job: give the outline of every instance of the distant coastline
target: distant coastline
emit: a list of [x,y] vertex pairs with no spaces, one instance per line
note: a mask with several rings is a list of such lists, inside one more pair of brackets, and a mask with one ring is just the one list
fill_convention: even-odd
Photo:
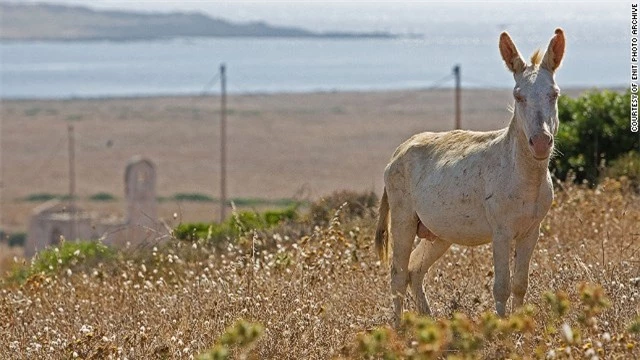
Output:
[[80,37],[74,38],[62,37],[58,38],[54,37],[43,37],[13,38],[4,36],[0,33],[0,42],[5,44],[18,43],[33,43],[44,42],[48,43],[101,42],[107,42],[120,43],[150,41],[161,41],[199,39],[235,39],[297,39],[348,40],[357,40],[378,39],[382,40],[405,39],[420,39],[423,35],[415,34],[401,34],[403,35],[368,33],[359,34],[339,33],[319,33],[315,35],[294,36],[286,35],[182,35],[126,37],[106,37],[101,36],[91,37]]
[[57,41],[61,42],[76,41],[130,41],[163,40],[185,37],[238,38],[275,38],[362,39],[372,38],[376,39],[419,38],[419,34],[398,35],[386,32],[344,32],[340,31],[316,32],[300,28],[275,26],[264,22],[235,23],[219,18],[214,18],[198,12],[149,13],[122,11],[101,11],[82,6],[67,6],[42,3],[34,4],[9,3],[0,3],[0,11],[3,20],[0,24],[0,41]]

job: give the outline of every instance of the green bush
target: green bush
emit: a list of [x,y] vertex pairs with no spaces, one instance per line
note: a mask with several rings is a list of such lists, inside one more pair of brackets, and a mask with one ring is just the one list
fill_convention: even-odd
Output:
[[37,253],[36,257],[32,264],[31,269],[32,273],[49,272],[54,271],[59,268],[72,266],[87,262],[89,260],[109,258],[114,254],[113,250],[102,244],[96,241],[80,241],[74,242],[70,241],[66,241],[56,247],[48,248]]
[[20,233],[14,233],[8,236],[7,241],[8,245],[11,247],[15,247],[19,246],[20,247],[25,245],[27,234],[23,232],[18,232]]
[[45,202],[54,199],[65,200],[65,201],[70,199],[70,196],[68,194],[62,195],[55,194],[43,192],[41,193],[37,193],[31,194],[23,198],[24,201],[33,202]]
[[34,202],[43,202],[58,198],[60,198],[60,196],[55,194],[47,193],[36,193],[28,195],[24,199],[25,201]]
[[213,223],[195,222],[197,223],[187,223],[179,224],[173,231],[173,236],[178,239],[183,240],[189,240],[191,241],[201,239],[209,239],[213,237],[213,233],[214,227],[218,229],[217,225]]
[[38,252],[29,266],[15,268],[10,278],[11,280],[22,281],[33,275],[55,273],[61,269],[84,265],[90,266],[98,262],[115,257],[115,251],[99,242],[93,241],[84,241],[70,242],[66,241],[55,247],[46,248]]
[[296,207],[290,207],[283,210],[274,210],[261,213],[246,211],[237,212],[230,218],[221,223],[187,223],[178,225],[174,230],[173,234],[177,239],[184,240],[193,241],[201,239],[208,240],[220,240],[226,238],[233,238],[254,229],[266,229],[274,226],[285,220],[292,220],[297,218],[297,211]]
[[213,202],[214,200],[213,198],[205,194],[197,193],[178,193],[173,196],[173,199],[177,201],[198,202]]
[[627,153],[639,145],[638,135],[629,130],[630,108],[630,91],[620,93],[606,90],[601,92],[595,91],[590,91],[577,98],[561,97],[558,103],[560,125],[557,137],[557,150],[561,153],[551,161],[551,170],[560,180],[565,180],[570,172],[574,172],[576,183],[585,181],[592,186],[596,185],[605,166],[622,155]]
[[295,207],[290,207],[284,210],[270,211],[266,211],[263,215],[264,221],[268,227],[274,226],[285,220],[293,220],[297,218],[297,211]]
[[89,197],[90,200],[95,201],[112,201],[116,200],[115,196],[112,195],[112,194],[104,192],[99,192],[95,194],[94,194]]

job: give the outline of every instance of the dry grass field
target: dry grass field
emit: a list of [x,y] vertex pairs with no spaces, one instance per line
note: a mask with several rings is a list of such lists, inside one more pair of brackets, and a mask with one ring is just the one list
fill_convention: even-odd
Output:
[[[592,190],[561,183],[532,262],[527,314],[499,322],[496,329],[510,329],[493,339],[485,331],[493,308],[491,247],[454,247],[434,266],[425,283],[437,323],[427,325],[413,321],[424,333],[414,334],[411,326],[398,333],[385,327],[390,317],[389,270],[375,258],[373,243],[375,209],[366,208],[362,217],[344,210],[333,222],[315,223],[310,215],[274,229],[254,232],[215,247],[203,241],[194,244],[177,240],[96,258],[82,251],[65,254],[52,252],[52,266],[21,281],[5,277],[0,282],[0,359],[191,359],[218,345],[225,329],[242,319],[261,324],[262,333],[253,344],[230,348],[231,357],[259,359],[308,359],[377,357],[464,357],[469,354],[459,340],[479,335],[472,358],[640,358],[640,335],[629,327],[640,318],[640,197],[623,182],[611,180]],[[66,125],[72,123],[76,128],[78,189],[81,206],[98,212],[122,215],[123,169],[128,158],[139,153],[154,160],[158,167],[158,196],[168,198],[177,193],[198,193],[218,198],[218,98],[211,97],[152,98],[47,101],[43,100],[2,101],[0,225],[7,232],[25,231],[29,211],[38,204],[23,199],[37,193],[65,194],[67,190]],[[383,168],[395,147],[414,132],[451,129],[453,108],[451,91],[401,91],[373,93],[333,93],[230,96],[229,103],[229,190],[231,197],[273,200],[284,198],[315,199],[339,189],[381,191]],[[464,91],[463,127],[487,131],[507,125],[510,91]],[[207,221],[217,218],[217,205],[213,203],[162,201],[159,213],[172,227],[182,221]],[[17,248],[0,247],[0,270],[30,269]],[[88,196],[102,191],[118,197],[114,202],[87,201]],[[424,344],[435,327],[450,335]],[[565,315],[553,315],[559,304],[571,307]],[[406,300],[409,311],[415,308],[411,300]]]
[[[358,358],[370,350],[370,358],[382,357],[383,350],[371,347],[372,335],[382,332],[374,329],[390,322],[389,268],[378,261],[373,251],[374,209],[368,209],[361,218],[345,212],[327,224],[314,224],[304,219],[267,232],[250,233],[221,248],[175,241],[83,266],[83,252],[75,254],[78,264],[32,276],[24,284],[4,283],[0,300],[0,352],[14,359],[190,359],[210,349],[227,327],[242,319],[262,324],[263,332],[252,345],[229,349],[233,358],[268,359],[301,359]],[[499,326],[510,328],[511,333],[482,342],[470,358],[543,358],[631,359],[640,357],[640,332],[640,198],[619,181],[606,181],[594,190],[564,184],[542,226],[543,233],[532,260],[530,289],[525,301],[534,306],[523,320],[510,320]],[[435,266],[424,281],[439,325],[459,335],[432,347],[420,345],[431,340],[385,330],[374,338],[404,357],[429,358],[435,355],[463,358],[465,350],[453,345],[463,333],[446,320],[458,312],[479,323],[481,314],[493,311],[491,246],[471,248],[454,246]],[[555,319],[549,304],[569,305],[568,313]],[[475,324],[463,322],[465,328],[473,329]],[[592,284],[579,292],[582,283]],[[580,315],[592,311],[587,319]]]
[[[219,191],[219,97],[152,97],[148,98],[45,100],[3,100],[0,109],[0,169],[2,176],[0,199],[0,226],[7,232],[25,231],[28,215],[37,203],[21,201],[27,196],[39,193],[64,194],[68,193],[67,124],[75,125],[77,192],[85,209],[122,216],[123,180],[125,163],[134,155],[147,156],[157,164],[159,196],[169,197],[177,193],[201,193],[217,199]],[[453,90],[357,93],[274,94],[229,96],[228,128],[229,146],[228,186],[230,197],[273,199],[299,197],[314,199],[337,189],[382,190],[382,170],[396,146],[411,135],[421,131],[438,131],[451,129],[453,125]],[[466,90],[463,94],[463,128],[480,130],[495,129],[505,126],[511,118],[506,109],[512,98],[510,91]],[[188,222],[217,219],[217,205],[168,201],[161,204],[159,215],[166,219],[176,212]],[[88,197],[99,192],[107,192],[120,200],[104,203],[85,201]],[[580,90],[567,90],[570,96],[578,94]]]

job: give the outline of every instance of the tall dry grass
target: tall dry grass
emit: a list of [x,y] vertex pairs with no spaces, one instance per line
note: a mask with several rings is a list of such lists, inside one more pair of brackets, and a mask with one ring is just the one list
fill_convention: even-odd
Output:
[[[365,213],[365,218],[338,216],[326,225],[294,224],[270,233],[249,234],[226,246],[213,247],[198,243],[173,242],[138,251],[92,267],[74,266],[57,272],[35,275],[19,286],[5,281],[0,299],[0,353],[13,359],[51,358],[114,359],[189,359],[212,348],[225,329],[242,319],[261,324],[263,331],[248,352],[231,347],[230,355],[261,359],[316,359],[364,356],[358,346],[359,339],[390,321],[389,270],[376,257],[373,248],[374,219]],[[543,235],[532,260],[530,286],[526,301],[533,306],[530,316],[534,322],[524,342],[516,332],[500,340],[509,344],[509,353],[495,343],[482,346],[473,357],[507,356],[528,358],[545,355],[583,357],[590,347],[600,346],[603,358],[639,358],[638,334],[629,333],[629,325],[640,313],[640,198],[621,181],[606,181],[594,191],[568,184],[558,195],[549,214],[543,223]],[[478,319],[481,313],[493,310],[491,249],[489,245],[473,248],[454,246],[431,270],[425,283],[436,319],[448,319],[458,312],[471,319]],[[581,309],[578,287],[583,281],[601,286],[611,305],[595,316],[595,324],[581,324],[578,311],[569,311],[562,320],[581,334],[580,341],[567,346],[560,332],[550,332],[549,326],[559,326],[542,295],[548,291],[555,295],[563,291],[574,310]],[[396,345],[410,346],[399,333]],[[462,355],[454,349],[445,355]],[[412,302],[407,300],[409,310],[414,309]]]

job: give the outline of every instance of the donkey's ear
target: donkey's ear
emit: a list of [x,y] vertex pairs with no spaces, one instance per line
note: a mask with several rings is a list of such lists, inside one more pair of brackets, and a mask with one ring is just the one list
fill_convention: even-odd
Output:
[[503,59],[508,69],[515,74],[523,72],[526,67],[526,64],[507,32],[503,32],[500,36],[499,45],[500,52]]
[[560,66],[565,50],[565,38],[563,30],[560,28],[555,29],[555,35],[551,39],[548,48],[545,54],[541,63],[541,67],[546,69],[553,73]]

